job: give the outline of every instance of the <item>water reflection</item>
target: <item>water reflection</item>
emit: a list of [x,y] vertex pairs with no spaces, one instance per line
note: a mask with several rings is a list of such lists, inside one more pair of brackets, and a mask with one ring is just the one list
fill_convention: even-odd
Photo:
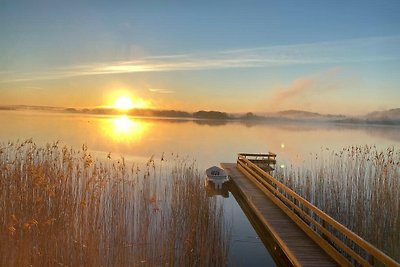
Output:
[[225,198],[228,198],[229,196],[229,186],[230,182],[226,182],[221,185],[222,186],[218,186],[212,181],[207,181],[206,179],[205,184],[205,185],[207,196],[211,197],[216,196],[221,196]]
[[107,153],[111,151],[129,157],[146,162],[151,155],[160,155],[164,152],[178,154],[182,156],[197,160],[200,168],[206,168],[222,162],[236,162],[237,152],[266,152],[270,151],[278,154],[277,168],[282,164],[302,164],[304,159],[326,147],[337,150],[351,145],[376,145],[382,148],[400,145],[399,127],[369,126],[338,124],[313,124],[253,123],[252,128],[240,122],[227,122],[223,125],[214,124],[205,120],[200,122],[186,119],[181,120],[168,118],[135,118],[128,116],[78,115],[37,112],[0,111],[0,125],[6,125],[0,131],[0,141],[32,138],[36,141],[43,144],[57,140],[61,140],[65,144],[79,149],[84,143],[92,150]]
[[122,115],[120,116],[102,120],[103,124],[103,131],[108,137],[112,138],[113,141],[118,142],[130,143],[136,141],[140,141],[144,135],[147,129],[147,125],[140,120],[136,120],[131,118],[126,115]]

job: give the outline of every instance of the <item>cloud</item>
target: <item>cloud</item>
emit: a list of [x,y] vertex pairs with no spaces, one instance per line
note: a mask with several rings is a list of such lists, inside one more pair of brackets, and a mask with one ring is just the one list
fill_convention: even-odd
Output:
[[171,90],[163,89],[149,88],[148,90],[151,92],[155,93],[159,93],[166,94],[175,93],[175,91]]
[[283,89],[280,89],[275,91],[271,102],[276,103],[281,103],[286,102],[292,99],[297,97],[303,93],[307,91],[311,90],[315,87],[313,86],[314,82],[312,79],[299,79],[299,80],[292,81],[294,82],[288,87]]
[[270,104],[276,106],[283,106],[289,102],[295,102],[301,99],[303,99],[312,94],[322,94],[331,91],[335,91],[349,78],[339,75],[343,72],[339,68],[335,68],[324,72],[315,74],[310,76],[297,79],[292,82],[289,86],[276,88],[272,93],[269,99]]
[[400,36],[390,36],[327,42],[285,45],[228,50],[199,52],[197,53],[162,55],[154,55],[132,60],[107,62],[63,67],[49,71],[13,74],[7,75],[9,80],[1,79],[0,83],[21,82],[35,80],[49,80],[83,76],[115,74],[149,72],[181,71],[238,68],[272,67],[308,64],[335,64],[347,62],[366,62],[392,60],[400,60]]

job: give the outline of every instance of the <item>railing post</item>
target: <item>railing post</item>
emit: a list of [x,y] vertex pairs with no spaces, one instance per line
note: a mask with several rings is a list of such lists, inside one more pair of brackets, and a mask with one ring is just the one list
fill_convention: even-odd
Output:
[[374,266],[375,260],[375,258],[370,254],[368,254],[367,259],[369,263],[373,266]]
[[[330,230],[328,228],[327,230],[327,225],[328,225],[324,219],[322,219],[322,227],[328,231]],[[323,239],[327,240],[329,242],[330,240],[323,232],[322,235],[321,235]]]

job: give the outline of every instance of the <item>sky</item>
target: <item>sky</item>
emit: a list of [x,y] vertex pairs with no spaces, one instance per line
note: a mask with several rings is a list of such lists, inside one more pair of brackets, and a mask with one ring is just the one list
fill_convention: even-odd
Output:
[[232,112],[271,112],[293,109],[324,113],[354,115],[400,107],[400,1],[341,0],[329,1],[306,0],[300,1],[86,1],[39,0],[35,1],[0,0],[0,105],[16,104],[73,107],[91,107],[111,105],[115,98],[125,94],[154,108],[193,111],[202,109]]

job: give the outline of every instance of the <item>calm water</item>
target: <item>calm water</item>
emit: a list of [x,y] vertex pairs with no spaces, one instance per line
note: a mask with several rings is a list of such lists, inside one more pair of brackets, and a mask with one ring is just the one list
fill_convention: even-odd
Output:
[[[236,122],[219,122],[165,119],[151,119],[108,116],[76,115],[36,112],[14,111],[0,111],[0,142],[11,140],[33,138],[35,142],[44,144],[52,141],[59,140],[66,145],[79,148],[85,143],[93,153],[100,157],[104,157],[111,151],[114,158],[122,155],[128,160],[139,162],[147,161],[151,156],[160,157],[164,152],[165,155],[178,154],[191,160],[196,160],[200,168],[204,169],[212,165],[217,165],[221,162],[234,162],[238,152],[273,152],[277,154],[278,166],[283,166],[289,162],[300,163],[310,154],[317,153],[324,147],[338,149],[346,146],[367,144],[385,148],[389,146],[400,147],[400,128],[396,127],[340,125],[328,124],[248,124]],[[274,262],[238,205],[232,196],[224,200],[227,218],[231,219],[233,224],[230,262],[232,266],[273,266]]]

